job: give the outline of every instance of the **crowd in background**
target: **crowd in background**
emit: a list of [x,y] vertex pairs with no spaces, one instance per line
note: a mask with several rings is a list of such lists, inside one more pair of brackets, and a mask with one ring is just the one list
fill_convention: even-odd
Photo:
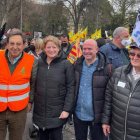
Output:
[[[63,34],[59,37],[57,37],[50,35],[42,39],[40,38],[34,38],[30,41],[28,41],[19,29],[12,29],[5,37],[1,36],[0,65],[2,66],[0,72],[0,134],[1,140],[5,140],[6,132],[8,126],[9,136],[9,140],[21,140],[24,130],[27,112],[31,111],[33,104],[33,122],[37,130],[39,140],[63,140],[62,130],[67,121],[72,124],[74,122],[74,127],[76,140],[87,140],[88,130],[90,131],[90,140],[140,140],[140,101],[140,47],[130,39],[130,35],[128,29],[124,27],[117,27],[113,33],[113,39],[101,38],[96,40],[92,39],[87,39],[79,41],[79,46],[82,51],[82,54],[73,64],[67,59],[70,53],[74,55],[73,44],[70,44],[68,35]],[[125,48],[129,45],[129,49]]]

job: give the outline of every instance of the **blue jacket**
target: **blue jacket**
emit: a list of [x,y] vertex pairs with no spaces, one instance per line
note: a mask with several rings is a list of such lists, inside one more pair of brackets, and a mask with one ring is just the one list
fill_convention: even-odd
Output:
[[100,52],[104,53],[105,55],[108,59],[110,64],[112,64],[113,68],[117,68],[121,66],[129,64],[129,60],[128,53],[126,49],[120,49],[117,47],[111,42],[106,44],[100,48]]

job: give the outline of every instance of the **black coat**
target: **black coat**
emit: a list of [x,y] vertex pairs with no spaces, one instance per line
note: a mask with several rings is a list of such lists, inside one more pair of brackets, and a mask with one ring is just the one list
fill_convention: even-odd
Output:
[[66,59],[69,54],[72,48],[72,45],[69,43],[68,43],[66,52],[63,51],[63,46],[61,46],[62,50],[65,55]]
[[[96,71],[93,73],[92,78],[93,83],[92,86],[93,96],[92,94],[93,98],[93,107],[95,115],[94,122],[97,123],[101,123],[101,120],[103,109],[105,97],[105,92],[106,86],[111,74],[112,68],[111,70],[111,65],[107,64],[105,56],[101,53],[98,53],[98,56],[99,62],[97,66]],[[76,62],[75,67],[76,84],[75,96],[76,95],[75,99],[77,102],[78,94],[79,90],[80,80],[82,69],[84,57],[82,57]],[[76,108],[76,104],[75,102],[75,106]]]
[[59,119],[59,117],[62,111],[72,112],[71,111],[73,107],[74,99],[75,80],[74,79],[74,69],[72,64],[67,60],[63,58],[62,53],[60,53],[58,57],[53,60],[49,66],[46,62],[46,57],[45,53],[42,53],[38,63],[38,70],[36,84],[36,90],[34,100],[34,101],[33,122],[40,128],[54,128],[58,127],[62,125],[66,122],[66,119],[62,120],[63,119]]
[[132,66],[130,65],[128,66],[124,66],[117,69],[115,71],[107,86],[105,103],[104,112],[102,120],[102,123],[111,125],[111,129],[110,140],[140,140],[140,79],[139,81],[133,90],[132,85],[130,80],[128,77],[128,73],[130,73]]

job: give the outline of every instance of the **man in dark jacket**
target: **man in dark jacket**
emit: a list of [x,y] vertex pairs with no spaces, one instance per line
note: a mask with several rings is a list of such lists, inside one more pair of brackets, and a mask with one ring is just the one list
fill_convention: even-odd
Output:
[[70,52],[72,48],[71,44],[69,42],[69,36],[64,34],[62,34],[60,38],[61,42],[61,48],[64,53],[66,56],[67,57]]
[[76,62],[75,66],[76,86],[76,100],[74,116],[74,124],[75,130],[76,140],[86,140],[87,138],[88,127],[90,126],[91,140],[105,140],[106,138],[103,133],[101,125],[101,121],[102,111],[104,103],[104,96],[106,85],[108,81],[110,75],[110,71],[111,71],[110,65],[107,65],[107,63],[104,55],[98,52],[97,42],[91,39],[89,39],[84,42],[83,47],[83,57],[82,57]]
[[140,89],[140,49],[134,42],[132,45],[131,43],[131,48],[129,54],[130,60],[130,64],[126,66],[121,67],[115,70],[107,86],[106,92],[105,103],[104,112],[102,120],[103,125],[102,125],[104,133],[107,136],[110,132],[110,140],[140,140]]

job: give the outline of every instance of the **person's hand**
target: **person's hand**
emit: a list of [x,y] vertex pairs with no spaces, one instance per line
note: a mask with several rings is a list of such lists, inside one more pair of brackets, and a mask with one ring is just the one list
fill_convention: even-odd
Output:
[[103,131],[105,136],[108,136],[110,132],[110,125],[104,124],[102,126]]
[[27,112],[30,112],[32,108],[32,104],[30,103],[28,103]]
[[60,114],[59,119],[64,119],[68,118],[69,114],[68,112],[64,111]]

